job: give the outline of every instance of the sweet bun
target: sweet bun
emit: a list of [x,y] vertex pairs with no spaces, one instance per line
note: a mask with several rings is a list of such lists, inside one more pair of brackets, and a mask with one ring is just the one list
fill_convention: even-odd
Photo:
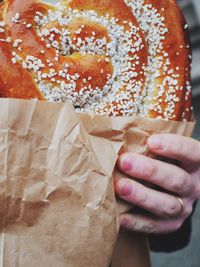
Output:
[[134,0],[81,0],[61,1],[56,5],[47,4],[41,1],[31,0],[4,0],[0,7],[0,93],[1,97],[44,100],[53,101],[71,101],[77,110],[94,114],[121,115],[128,115],[137,114],[153,118],[163,118],[167,120],[191,120],[191,83],[190,79],[191,57],[187,26],[176,1],[172,0]]

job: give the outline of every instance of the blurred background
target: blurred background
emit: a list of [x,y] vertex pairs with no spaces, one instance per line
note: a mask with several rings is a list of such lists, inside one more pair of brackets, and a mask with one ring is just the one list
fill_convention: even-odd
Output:
[[[194,133],[194,138],[200,140],[200,0],[178,0],[179,3],[184,13],[187,22],[189,26],[193,52],[193,63],[192,74],[193,96],[193,102],[197,123]],[[168,254],[166,253],[152,253],[152,267],[200,267],[200,202],[199,202],[196,209],[195,213],[193,217],[193,227],[190,245],[184,249],[180,251]]]

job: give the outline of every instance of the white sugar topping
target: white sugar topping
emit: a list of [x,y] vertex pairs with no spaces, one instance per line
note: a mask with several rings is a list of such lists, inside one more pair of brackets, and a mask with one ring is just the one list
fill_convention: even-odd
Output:
[[[180,68],[178,65],[175,69],[171,69],[171,63],[169,59],[169,54],[163,49],[170,49],[165,47],[164,47],[163,43],[167,37],[168,30],[165,25],[165,19],[152,4],[146,4],[144,0],[125,0],[128,6],[130,6],[139,23],[141,28],[145,35],[149,48],[148,50],[149,54],[149,61],[147,69],[146,92],[144,90],[144,94],[148,96],[143,98],[145,99],[142,106],[144,110],[141,112],[147,115],[148,109],[153,110],[157,112],[163,113],[163,109],[159,103],[164,101],[163,100],[159,101],[163,97],[166,104],[166,109],[164,110],[164,114],[165,118],[169,119],[173,119],[173,115],[175,108],[175,104],[181,100],[176,96],[178,91],[183,89],[179,86],[177,86],[179,78],[178,72]],[[165,12],[165,8],[161,8],[161,12]],[[165,94],[166,90],[163,88],[167,88],[167,95]],[[155,103],[152,103],[152,99],[155,99]],[[185,29],[187,29],[187,25],[185,25]]]
[[[38,26],[37,31],[39,36],[46,42],[46,46],[55,48],[63,56],[70,56],[72,51],[79,52],[82,56],[87,55],[105,55],[105,63],[111,62],[113,67],[113,74],[108,79],[106,85],[102,88],[93,88],[89,85],[83,87],[77,93],[76,88],[76,80],[72,79],[69,75],[66,75],[67,82],[56,80],[59,85],[53,84],[43,80],[43,76],[36,77],[39,82],[38,86],[48,100],[55,101],[62,101],[71,100],[74,105],[81,111],[93,112],[97,112],[101,114],[109,113],[106,107],[111,106],[114,99],[118,104],[117,108],[126,114],[130,114],[138,111],[139,103],[139,94],[142,90],[144,84],[144,80],[133,79],[139,76],[134,70],[136,65],[140,64],[140,58],[137,58],[136,52],[144,48],[139,32],[139,28],[134,25],[129,21],[129,30],[125,30],[124,26],[118,25],[116,18],[107,16],[99,17],[95,11],[90,11],[80,12],[66,7],[63,14],[63,8],[54,13],[50,9],[47,16],[40,14],[40,18],[36,13],[34,20]],[[74,43],[70,36],[71,33],[68,28],[74,19],[89,19],[90,22],[96,23],[106,28],[109,35],[109,43],[106,37],[98,38],[93,30],[92,35],[83,39],[78,36]],[[48,30],[45,25],[58,21],[60,28],[53,27]],[[133,94],[138,97],[138,101],[134,103],[129,103],[128,99],[130,99]],[[79,29],[74,32],[78,35],[84,31],[85,25],[81,25]],[[87,84],[92,80],[91,76],[83,79],[83,83]],[[59,35],[59,42],[56,38],[56,35]],[[122,93],[121,89],[125,87],[126,88]],[[130,53],[134,53],[136,55],[130,56]],[[66,74],[62,74],[63,79]],[[111,111],[114,113],[113,106]],[[99,72],[103,73],[103,69]],[[144,66],[144,72],[146,66]],[[58,54],[57,61],[59,56]]]

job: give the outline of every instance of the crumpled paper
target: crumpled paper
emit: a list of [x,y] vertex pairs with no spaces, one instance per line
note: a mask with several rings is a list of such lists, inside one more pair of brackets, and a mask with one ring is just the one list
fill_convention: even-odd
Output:
[[[27,100],[0,99],[0,267],[47,267],[105,267],[109,266],[118,235],[119,227],[118,212],[113,185],[113,173],[119,151],[133,151],[137,153],[147,154],[146,140],[152,133],[169,132],[190,136],[194,123],[176,122],[168,122],[136,117],[120,117],[92,116],[76,113],[71,105],[67,103],[52,103]],[[118,258],[114,255],[112,267],[129,267],[126,257],[118,252]],[[144,258],[145,242],[132,243],[132,249],[137,246],[137,257],[140,258],[140,250]],[[140,267],[135,258],[132,266]]]
[[[148,150],[146,143],[148,137],[153,134],[160,133],[172,133],[185,136],[191,136],[195,125],[194,121],[190,122],[180,122],[160,120],[143,118],[138,116],[124,117],[90,116],[86,114],[81,114],[81,120],[90,135],[103,137],[107,140],[110,140],[116,147],[116,153],[130,152],[139,153],[144,155],[153,156]],[[148,241],[146,235],[138,233],[133,233],[125,231],[121,229],[119,233],[112,259],[111,267],[150,267],[150,259]],[[119,200],[117,201],[118,209],[118,213],[120,214],[132,209],[132,206]],[[121,149],[115,144],[120,144]],[[115,168],[114,173],[119,171]]]

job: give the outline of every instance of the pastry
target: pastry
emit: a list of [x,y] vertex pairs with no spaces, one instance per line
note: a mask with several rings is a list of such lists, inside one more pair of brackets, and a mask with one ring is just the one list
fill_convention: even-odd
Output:
[[152,118],[163,118],[167,120],[190,120],[192,112],[190,71],[191,67],[191,53],[187,25],[175,0],[115,0],[81,0],[61,1],[56,5],[47,4],[41,1],[31,0],[4,0],[0,6],[0,97],[45,100],[59,102],[68,101],[72,102],[77,111],[86,112],[92,114],[122,116],[136,114]]

